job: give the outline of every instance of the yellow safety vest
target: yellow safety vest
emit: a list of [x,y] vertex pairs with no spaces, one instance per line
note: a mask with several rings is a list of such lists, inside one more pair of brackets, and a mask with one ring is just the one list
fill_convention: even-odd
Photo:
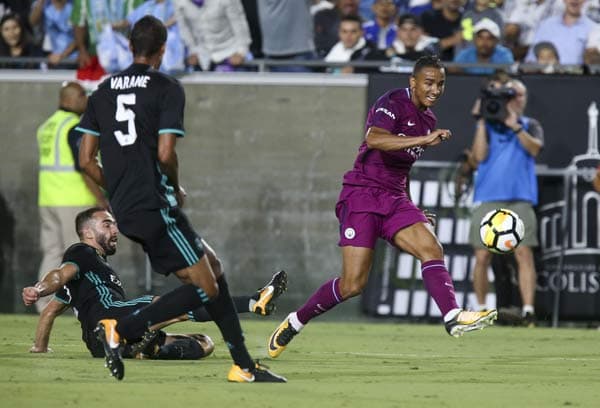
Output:
[[40,161],[38,205],[46,207],[87,206],[92,206],[96,204],[96,199],[86,185],[81,174],[75,170],[73,154],[68,143],[68,132],[80,121],[77,114],[59,109],[38,128],[37,135]]

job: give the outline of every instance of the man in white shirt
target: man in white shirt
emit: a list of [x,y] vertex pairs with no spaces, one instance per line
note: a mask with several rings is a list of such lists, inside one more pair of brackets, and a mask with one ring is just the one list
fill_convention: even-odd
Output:
[[560,15],[563,10],[562,0],[521,0],[514,2],[514,6],[507,12],[505,16],[504,37],[506,45],[511,49],[516,60],[520,60],[525,57],[530,46],[533,46],[532,42],[536,29],[542,20],[554,15]]
[[192,66],[201,66],[203,70],[216,69],[220,66],[225,66],[233,69],[242,64],[249,56],[249,49],[251,38],[244,10],[240,0],[213,0],[204,2],[189,0],[174,0],[175,13],[181,36],[189,51],[188,64]]
[[[532,43],[533,46],[538,43],[544,41],[550,42],[556,47],[560,59],[559,62],[564,65],[579,64],[583,64],[584,54],[588,37],[595,25],[582,11],[585,4],[586,0],[563,0],[565,5],[565,12],[561,15],[548,17],[541,22],[536,31]],[[532,46],[526,58],[526,62],[535,62],[535,57]]]

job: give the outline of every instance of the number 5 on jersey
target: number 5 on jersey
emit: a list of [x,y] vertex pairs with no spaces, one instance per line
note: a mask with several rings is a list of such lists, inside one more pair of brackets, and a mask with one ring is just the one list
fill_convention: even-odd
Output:
[[137,140],[137,133],[135,127],[135,112],[132,110],[126,107],[126,105],[132,106],[136,104],[136,95],[132,93],[128,94],[121,94],[117,96],[117,109],[115,115],[115,119],[119,122],[127,121],[128,129],[128,133],[126,134],[119,130],[113,132],[118,142],[122,146],[132,145]]

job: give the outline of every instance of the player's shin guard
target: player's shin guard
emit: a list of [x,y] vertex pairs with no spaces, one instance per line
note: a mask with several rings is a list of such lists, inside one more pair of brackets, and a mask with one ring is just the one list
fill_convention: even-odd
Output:
[[429,294],[435,301],[443,316],[453,309],[460,309],[457,304],[452,280],[443,260],[432,260],[422,263],[422,276],[425,288]]
[[236,365],[244,369],[253,370],[255,366],[247,350],[245,345],[241,327],[235,307],[230,295],[224,274],[217,280],[219,287],[219,296],[204,306],[219,328],[224,339],[229,349],[232,358]]
[[155,302],[145,307],[140,309],[132,314],[120,319],[117,326],[117,330],[121,336],[128,340],[136,339],[142,337],[146,330],[151,326],[158,323],[164,322],[184,314],[188,311],[199,307],[209,301],[209,299],[202,289],[190,284],[186,284],[177,288],[161,297]]

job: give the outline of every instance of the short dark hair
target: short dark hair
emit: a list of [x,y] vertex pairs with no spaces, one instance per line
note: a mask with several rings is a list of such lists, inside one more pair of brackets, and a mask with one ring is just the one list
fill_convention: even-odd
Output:
[[76,232],[80,238],[82,238],[83,230],[86,225],[93,217],[95,213],[103,211],[109,211],[101,207],[91,207],[77,214],[75,221]]
[[422,27],[421,21],[419,17],[419,16],[416,15],[411,13],[401,15],[398,19],[397,26],[399,27],[406,23],[412,24],[419,27]]
[[419,58],[415,63],[413,69],[412,75],[415,76],[424,68],[429,67],[441,69],[445,69],[444,65],[438,57],[434,55],[426,55]]
[[554,54],[558,60],[559,56],[558,51],[553,43],[547,41],[543,41],[536,44],[535,45],[533,49],[534,50],[534,54],[537,58],[538,57],[540,52],[545,49],[549,50],[554,53]]
[[350,14],[350,15],[343,16],[340,20],[340,23],[346,21],[354,22],[358,23],[362,30],[362,20],[360,16],[354,14]]
[[166,43],[167,35],[166,29],[163,23],[155,17],[147,15],[136,22],[130,34],[130,42],[134,56],[150,57],[158,53],[161,47]]

